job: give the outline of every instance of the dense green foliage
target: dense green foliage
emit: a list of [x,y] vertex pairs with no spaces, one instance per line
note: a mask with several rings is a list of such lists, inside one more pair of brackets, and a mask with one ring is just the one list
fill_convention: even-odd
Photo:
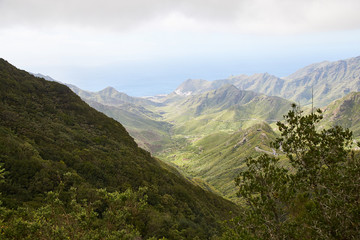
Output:
[[272,145],[284,153],[288,161],[288,165],[280,163],[278,158],[264,154],[256,159],[248,158],[247,163],[247,169],[236,178],[236,183],[239,188],[239,195],[247,207],[241,215],[230,222],[228,231],[223,237],[227,239],[360,239],[360,187],[359,183],[360,175],[360,158],[351,150],[352,144],[352,134],[348,129],[344,129],[338,126],[317,131],[317,126],[322,118],[321,111],[304,116],[300,110],[294,105],[292,110],[285,117],[285,123],[278,122],[278,125],[281,135]]
[[46,194],[45,202],[41,207],[37,209],[26,207],[20,207],[15,210],[14,209],[0,208],[0,220],[1,228],[0,233],[1,239],[138,239],[142,237],[139,228],[140,222],[144,222],[148,219],[147,215],[149,211],[147,208],[146,196],[143,188],[136,192],[129,190],[122,193],[117,192],[117,191],[110,193],[103,189],[98,190],[94,192],[95,201],[78,200],[79,193],[76,188],[71,188],[69,192],[70,196],[64,198],[64,189],[65,185],[61,184],[55,192],[51,191]]
[[[6,173],[6,181],[0,185],[3,205],[2,214],[2,226],[8,229],[4,233],[10,238],[34,237],[41,232],[50,240],[59,229],[60,238],[76,234],[89,234],[95,238],[110,231],[114,234],[122,234],[122,228],[126,233],[139,235],[143,238],[162,237],[173,239],[198,237],[204,239],[220,233],[218,221],[227,217],[230,210],[237,212],[237,206],[192,184],[171,167],[151,157],[149,153],[139,148],[121,124],[88,106],[66,86],[35,77],[24,71],[18,70],[4,60],[0,60],[0,160],[4,165]],[[111,204],[106,202],[99,194],[106,187],[106,196],[129,194],[138,194],[139,187],[146,187],[146,216],[133,214],[131,218],[119,219],[111,224],[120,224],[116,229],[108,224],[107,212]],[[88,215],[95,222],[87,223],[77,217],[86,209]],[[129,208],[125,205],[118,211],[126,215]],[[98,224],[105,224],[104,232],[100,232]],[[46,197],[52,196],[50,200],[45,202]],[[103,208],[99,210],[97,200]],[[63,183],[60,194],[56,195]],[[25,231],[15,230],[22,227]]]

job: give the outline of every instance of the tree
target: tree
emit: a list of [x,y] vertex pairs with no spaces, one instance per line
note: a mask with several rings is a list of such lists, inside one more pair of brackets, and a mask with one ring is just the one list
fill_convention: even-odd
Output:
[[244,211],[242,215],[232,221],[224,238],[229,239],[239,237],[251,239],[360,239],[360,161],[352,149],[352,133],[347,129],[337,126],[319,131],[319,123],[322,118],[321,109],[312,114],[303,116],[301,110],[294,104],[288,114],[284,116],[285,122],[277,122],[281,134],[272,145],[281,153],[279,157],[263,155],[256,159],[250,158],[246,160],[247,169],[239,174],[235,181],[239,188],[238,195],[245,203]]

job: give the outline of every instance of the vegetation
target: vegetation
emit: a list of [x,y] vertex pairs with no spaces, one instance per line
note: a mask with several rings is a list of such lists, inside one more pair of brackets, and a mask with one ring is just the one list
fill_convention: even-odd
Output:
[[337,125],[345,127],[350,129],[353,133],[355,137],[360,137],[360,92],[352,92],[344,97],[333,102],[327,106],[324,110],[324,120],[322,121],[322,125],[327,126],[333,126]]
[[[5,182],[0,184],[2,207],[0,216],[1,232],[8,239],[40,239],[87,238],[103,239],[106,234],[116,239],[128,236],[132,238],[139,236],[145,239],[153,237],[158,238],[166,237],[170,239],[193,238],[207,239],[221,233],[219,221],[228,217],[231,210],[235,213],[239,210],[236,205],[214,194],[193,185],[173,168],[154,158],[147,152],[138,146],[120,123],[91,108],[67,87],[59,83],[46,81],[18,69],[1,59],[0,64],[0,160],[5,170]],[[113,216],[114,211],[119,213]]]
[[236,184],[239,188],[238,194],[247,206],[241,215],[228,223],[228,231],[224,235],[224,239],[360,239],[360,207],[359,203],[360,197],[360,157],[356,156],[352,148],[352,133],[348,130],[338,126],[317,131],[317,127],[322,117],[320,110],[309,115],[303,116],[299,108],[294,105],[292,110],[285,117],[285,123],[278,123],[281,136],[272,144],[286,155],[288,164],[281,163],[277,157],[264,154],[256,159],[248,158],[246,163],[247,169],[239,174],[236,180]]
[[70,196],[64,196],[64,191],[65,183],[61,183],[59,188],[55,192],[51,191],[46,194],[45,204],[36,209],[27,207],[21,207],[14,209],[1,208],[0,223],[1,228],[0,233],[1,239],[141,239],[141,234],[139,225],[145,225],[149,211],[144,193],[144,188],[137,191],[128,190],[122,193],[116,191],[111,193],[104,189],[100,189],[94,192],[95,201],[78,200],[79,194],[77,189],[72,187],[69,192]]

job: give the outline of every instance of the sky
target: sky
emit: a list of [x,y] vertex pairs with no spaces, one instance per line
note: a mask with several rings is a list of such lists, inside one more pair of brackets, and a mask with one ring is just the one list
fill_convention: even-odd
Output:
[[266,72],[280,77],[284,77],[309,64],[326,60],[333,61],[360,56],[360,0],[126,0],[0,0],[0,56],[19,68],[30,72],[44,74],[62,82],[73,84],[85,90],[98,91],[109,86],[133,96],[147,96],[170,93],[186,79],[203,79],[210,80],[223,79],[232,75],[262,73]]

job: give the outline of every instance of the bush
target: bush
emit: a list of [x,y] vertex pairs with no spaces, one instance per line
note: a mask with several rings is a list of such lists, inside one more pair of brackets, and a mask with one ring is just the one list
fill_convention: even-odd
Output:
[[293,107],[285,117],[285,123],[277,122],[281,135],[272,145],[284,154],[279,158],[267,155],[263,155],[256,159],[249,158],[246,163],[248,168],[236,178],[236,184],[239,188],[238,195],[245,203],[244,212],[227,224],[227,231],[223,239],[234,239],[238,238],[247,239],[360,239],[360,187],[359,183],[360,175],[360,161],[352,149],[352,134],[348,129],[344,129],[338,126],[328,129],[317,131],[317,126],[322,118],[321,111],[304,116],[297,106],[293,104]]

